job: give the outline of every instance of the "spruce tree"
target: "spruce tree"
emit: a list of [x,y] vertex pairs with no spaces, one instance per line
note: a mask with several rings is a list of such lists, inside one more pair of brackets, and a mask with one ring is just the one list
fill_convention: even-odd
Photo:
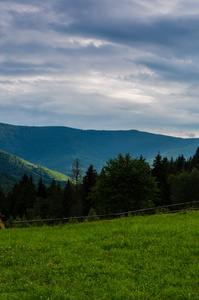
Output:
[[91,189],[95,184],[97,180],[97,172],[94,168],[93,165],[90,165],[84,177],[83,176],[82,189],[82,195],[83,209],[83,213],[84,215],[88,215],[89,211],[92,207],[91,198],[90,199],[89,194],[91,190]]
[[47,188],[45,184],[44,184],[41,176],[38,183],[37,192],[37,197],[42,197],[40,198],[46,199],[47,197]]
[[53,217],[57,218],[62,216],[62,199],[63,197],[62,190],[59,182],[58,185],[55,180],[56,179],[53,179],[48,189],[48,197],[47,199],[49,207],[49,213],[48,211],[49,217]]
[[64,191],[62,203],[63,211],[63,217],[70,217],[75,216],[75,210],[74,193],[74,188],[70,180],[68,180],[66,185],[64,189]]
[[159,151],[153,162],[152,170],[151,173],[154,178],[155,176],[158,185],[159,193],[159,199],[157,198],[155,202],[154,200],[154,205],[156,206],[170,204],[171,201],[170,196],[169,174],[169,167],[170,167],[168,159],[166,157],[162,158],[161,153],[160,155]]
[[36,188],[34,184],[32,176],[29,177],[27,174],[24,174],[18,184],[16,184],[13,188],[9,197],[10,199],[11,211],[11,215],[14,217],[19,216],[21,219],[23,216],[27,217],[27,211],[33,208],[34,204],[36,200]]

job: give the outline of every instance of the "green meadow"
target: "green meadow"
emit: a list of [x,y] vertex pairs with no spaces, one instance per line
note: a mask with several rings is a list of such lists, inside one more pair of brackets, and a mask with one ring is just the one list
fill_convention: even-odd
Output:
[[199,299],[199,212],[189,212],[178,214],[167,214],[151,216],[142,216],[122,218],[106,221],[87,222],[76,224],[68,224],[64,225],[7,229],[0,231],[0,300],[10,299],[28,300],[35,299],[53,299],[58,300],[69,299],[73,300],[94,299],[120,300],[125,299]]

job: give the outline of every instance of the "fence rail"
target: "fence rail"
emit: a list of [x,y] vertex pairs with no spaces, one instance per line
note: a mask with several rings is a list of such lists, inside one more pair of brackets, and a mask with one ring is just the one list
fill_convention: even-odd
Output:
[[[111,219],[123,216],[136,215],[143,214],[148,212],[156,214],[169,213],[175,213],[180,212],[185,210],[189,211],[194,210],[199,210],[199,207],[190,207],[198,203],[199,205],[199,201],[191,201],[193,202],[188,202],[173,204],[147,208],[143,209],[129,211],[117,213],[113,213],[97,215],[87,216],[70,217],[56,218],[45,219],[23,220],[12,220],[4,221],[0,220],[0,225],[3,224],[8,225],[11,229],[13,224],[23,224],[27,223],[31,224],[36,223],[51,223],[56,224],[60,222],[68,222],[72,220],[82,221],[86,219],[90,220],[95,219]],[[173,210],[174,207],[179,207],[181,206],[185,206],[185,208],[177,209]],[[170,209],[171,207],[171,210],[167,210]]]

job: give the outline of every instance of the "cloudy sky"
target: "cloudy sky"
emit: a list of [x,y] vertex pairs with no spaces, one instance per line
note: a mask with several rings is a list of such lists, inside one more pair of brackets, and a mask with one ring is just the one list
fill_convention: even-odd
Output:
[[84,129],[133,129],[182,137],[199,137],[199,1],[195,0],[60,0],[0,0],[0,122],[19,125],[50,126],[66,126]]

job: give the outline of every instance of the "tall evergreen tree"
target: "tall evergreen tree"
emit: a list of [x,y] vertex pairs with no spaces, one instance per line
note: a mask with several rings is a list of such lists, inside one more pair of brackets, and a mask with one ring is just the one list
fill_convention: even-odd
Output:
[[71,183],[69,179],[64,189],[63,199],[62,201],[63,213],[63,217],[70,217],[75,216],[76,209],[75,206],[76,205],[74,201],[75,198],[74,193],[74,187]]
[[38,183],[37,192],[37,197],[42,197],[40,198],[46,199],[47,197],[47,188],[45,184],[44,184],[41,176]]
[[199,147],[198,147],[194,155],[193,156],[191,163],[191,169],[195,168],[199,170]]
[[154,204],[156,206],[170,204],[171,200],[170,195],[169,174],[169,167],[170,167],[168,159],[165,156],[163,159],[160,153],[158,153],[153,162],[152,170],[151,172],[152,176],[156,178],[158,184],[159,194],[160,195],[159,199],[156,200]]
[[[27,186],[26,185],[25,195],[23,196],[27,197],[26,200],[26,204],[27,208],[33,208],[34,203],[36,199],[36,196],[37,192],[36,187],[34,183],[32,175],[30,175],[28,179]],[[23,181],[23,178],[22,179]]]
[[89,194],[91,190],[91,189],[95,184],[97,180],[97,172],[94,168],[93,165],[90,165],[84,177],[83,176],[82,189],[82,193],[83,209],[83,213],[84,215],[88,215],[89,211],[90,210],[92,206],[91,201],[91,197],[90,199]]
[[53,179],[50,186],[49,185],[48,192],[48,198],[47,198],[49,206],[49,216],[52,217],[61,217],[62,215],[62,201],[63,195],[61,187],[59,183],[57,184],[55,180]]
[[18,213],[18,211],[16,207],[15,206],[18,192],[18,188],[19,184],[17,182],[13,187],[11,191],[8,193],[7,198],[6,204],[7,216],[10,216],[15,217]]
[[185,167],[185,163],[186,161],[184,155],[179,155],[175,162],[176,170],[176,174],[180,174]]
[[34,184],[32,176],[28,177],[28,175],[24,174],[19,182],[20,183],[15,184],[8,198],[10,203],[10,211],[12,216],[15,217],[18,215],[19,217],[26,216],[27,216],[27,213],[28,209],[32,209],[34,205],[34,203],[36,199],[36,188]]
[[72,166],[71,177],[74,181],[76,185],[79,183],[81,183],[82,175],[82,169],[81,162],[80,160],[76,158],[74,161]]

